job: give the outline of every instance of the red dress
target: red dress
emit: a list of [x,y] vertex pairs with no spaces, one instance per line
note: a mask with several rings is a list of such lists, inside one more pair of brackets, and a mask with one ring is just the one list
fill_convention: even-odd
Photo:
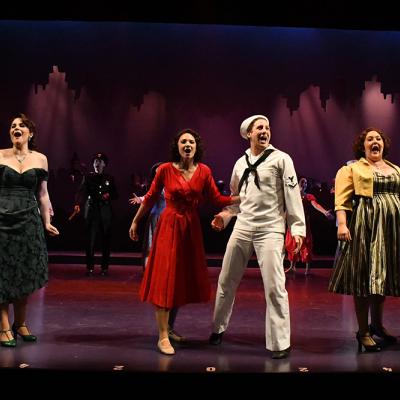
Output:
[[204,164],[199,163],[190,181],[186,181],[180,172],[170,163],[163,163],[158,169],[149,191],[145,196],[144,203],[151,206],[155,203],[163,188],[165,188],[165,194],[166,206],[159,219],[149,256],[139,294],[142,301],[147,301],[164,308],[178,307],[188,303],[207,302],[210,298],[210,285],[206,263],[201,226],[198,211],[199,203],[205,198],[211,201],[216,205],[222,207],[231,204],[231,197],[221,195],[216,186],[209,167]]
[[310,216],[312,206],[311,202],[316,200],[315,196],[311,194],[305,194],[302,198],[304,211],[305,215],[306,229],[306,235],[299,253],[293,254],[296,247],[295,241],[291,234],[290,229],[287,229],[285,241],[285,246],[287,253],[287,258],[291,261],[296,262],[300,260],[304,263],[308,263],[312,260],[312,256],[313,242],[311,229]]

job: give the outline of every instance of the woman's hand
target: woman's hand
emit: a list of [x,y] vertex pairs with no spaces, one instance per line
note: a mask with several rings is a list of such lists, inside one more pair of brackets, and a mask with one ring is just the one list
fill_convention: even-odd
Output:
[[231,196],[233,206],[234,205],[236,205],[240,203],[240,196],[236,195],[235,196]]
[[59,235],[59,232],[56,227],[55,227],[49,223],[48,222],[45,226],[45,228],[47,232],[50,236],[55,236]]
[[338,240],[348,242],[352,240],[350,232],[346,225],[342,224],[344,225],[339,225],[337,231],[337,236]]
[[131,226],[129,230],[129,235],[130,239],[134,241],[138,241],[139,237],[137,233],[137,224],[136,222],[132,222]]
[[140,204],[143,202],[143,198],[142,197],[138,197],[135,193],[133,193],[133,197],[129,199],[129,203],[133,205]]

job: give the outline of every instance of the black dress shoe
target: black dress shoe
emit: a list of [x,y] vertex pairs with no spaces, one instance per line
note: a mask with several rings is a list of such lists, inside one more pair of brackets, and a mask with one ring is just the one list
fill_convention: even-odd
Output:
[[86,276],[92,276],[94,272],[94,270],[92,269],[87,269],[86,272]]
[[213,345],[220,345],[222,341],[223,332],[219,333],[214,333],[214,332],[210,335],[209,339],[209,343]]
[[288,357],[291,349],[289,346],[287,349],[276,351],[272,351],[272,358],[275,359],[283,359]]
[[169,329],[168,334],[169,339],[175,342],[186,342],[186,338],[174,330],[173,329]]
[[107,276],[108,274],[108,270],[104,269],[101,270],[101,275],[103,276]]

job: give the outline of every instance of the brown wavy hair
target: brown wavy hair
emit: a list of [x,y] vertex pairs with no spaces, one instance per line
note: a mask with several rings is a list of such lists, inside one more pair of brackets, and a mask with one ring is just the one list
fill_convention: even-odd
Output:
[[182,159],[179,153],[178,143],[180,138],[183,134],[187,133],[191,134],[194,138],[196,143],[196,151],[194,157],[194,162],[200,162],[202,158],[204,153],[204,149],[202,140],[199,134],[195,131],[191,129],[185,129],[176,134],[171,143],[170,152],[170,157],[172,162],[178,162]]
[[372,131],[375,131],[381,136],[384,143],[383,156],[384,157],[389,153],[390,145],[391,141],[390,140],[382,131],[378,129],[373,127],[369,127],[362,131],[355,139],[353,143],[353,151],[354,155],[357,160],[361,158],[361,157],[365,157],[365,152],[364,145],[365,139],[368,133]]
[[32,135],[28,142],[28,149],[31,150],[36,150],[37,148],[35,140],[35,137],[37,133],[37,131],[35,123],[31,120],[23,113],[16,113],[11,119],[11,121],[10,126],[14,120],[18,118],[20,118],[24,124],[28,127],[29,130]]

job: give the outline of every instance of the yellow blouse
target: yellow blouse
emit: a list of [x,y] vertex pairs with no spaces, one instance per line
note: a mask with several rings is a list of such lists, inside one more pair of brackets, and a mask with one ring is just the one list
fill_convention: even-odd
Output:
[[[373,169],[364,157],[359,159],[359,160],[349,165],[344,166],[337,171],[335,183],[335,211],[342,210],[352,210],[352,201],[353,195],[356,195],[368,197],[373,197]],[[395,169],[400,175],[400,167],[386,160],[383,161]]]

